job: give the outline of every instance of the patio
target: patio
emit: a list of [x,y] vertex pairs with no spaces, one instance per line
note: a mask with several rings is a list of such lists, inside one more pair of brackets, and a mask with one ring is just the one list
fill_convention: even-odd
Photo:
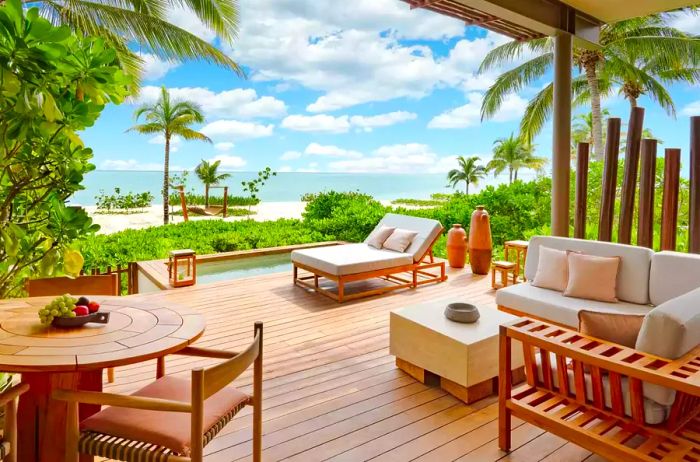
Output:
[[[199,347],[236,350],[250,341],[254,320],[265,322],[263,433],[263,460],[272,460],[437,460],[601,460],[583,449],[514,418],[513,451],[507,455],[498,449],[498,418],[497,397],[493,396],[468,406],[440,389],[423,385],[399,370],[389,352],[389,310],[429,300],[453,296],[460,300],[469,300],[488,309],[496,309],[489,276],[473,276],[469,271],[452,269],[444,283],[341,304],[295,287],[289,273],[278,273],[258,278],[203,285],[152,294],[146,297],[185,304],[206,316],[207,328],[203,337],[195,344]],[[205,448],[207,461],[250,460],[251,447],[251,409],[245,409]],[[117,369],[116,383],[104,386],[108,392],[130,392],[152,381],[155,371],[155,361]],[[174,356],[167,359],[167,374],[187,375],[193,367],[208,365],[208,360]],[[235,383],[245,391],[251,391],[251,371]]]

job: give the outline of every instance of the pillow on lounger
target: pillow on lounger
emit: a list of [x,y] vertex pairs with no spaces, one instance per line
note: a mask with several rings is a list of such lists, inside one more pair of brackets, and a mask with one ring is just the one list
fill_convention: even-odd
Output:
[[394,227],[388,227],[383,225],[377,229],[373,230],[367,239],[366,244],[377,249],[381,249],[383,244],[396,228]]
[[399,228],[396,228],[383,244],[382,247],[386,249],[395,251],[403,253],[411,244],[413,240],[419,233],[412,231]]

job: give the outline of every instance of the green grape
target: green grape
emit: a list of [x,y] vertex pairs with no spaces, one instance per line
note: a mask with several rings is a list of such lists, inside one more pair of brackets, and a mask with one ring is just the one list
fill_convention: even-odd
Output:
[[50,312],[50,315],[53,317],[55,317],[59,315],[59,314],[58,310],[54,309],[53,308]]
[[67,316],[68,318],[72,318],[76,317],[76,313],[72,311],[68,312]]
[[39,311],[39,315],[43,317],[46,317],[50,312],[50,310],[45,308]]

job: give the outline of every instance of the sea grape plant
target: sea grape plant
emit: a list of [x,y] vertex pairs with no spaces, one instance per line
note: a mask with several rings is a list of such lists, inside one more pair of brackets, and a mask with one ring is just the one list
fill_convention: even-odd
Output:
[[40,16],[37,8],[24,9],[20,0],[6,0],[0,7],[0,241],[0,298],[19,293],[23,280],[29,275],[46,276],[58,273],[77,274],[82,266],[83,259],[75,244],[76,240],[99,229],[82,209],[66,202],[80,188],[85,174],[95,168],[89,163],[93,151],[85,146],[77,133],[94,124],[107,103],[120,103],[128,96],[129,80],[122,72],[114,50],[105,46],[103,39],[75,35],[66,27],[56,27]]

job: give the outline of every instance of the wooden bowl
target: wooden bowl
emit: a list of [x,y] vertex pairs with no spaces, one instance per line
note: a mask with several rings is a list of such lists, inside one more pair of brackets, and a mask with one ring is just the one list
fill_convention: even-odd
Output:
[[55,317],[52,322],[52,327],[63,328],[69,328],[80,327],[88,323],[95,323],[106,324],[109,322],[110,312],[96,312],[87,315],[68,318],[70,317]]
[[468,303],[451,303],[447,305],[444,313],[447,318],[453,321],[463,323],[474,323],[479,319],[480,315],[477,307]]

